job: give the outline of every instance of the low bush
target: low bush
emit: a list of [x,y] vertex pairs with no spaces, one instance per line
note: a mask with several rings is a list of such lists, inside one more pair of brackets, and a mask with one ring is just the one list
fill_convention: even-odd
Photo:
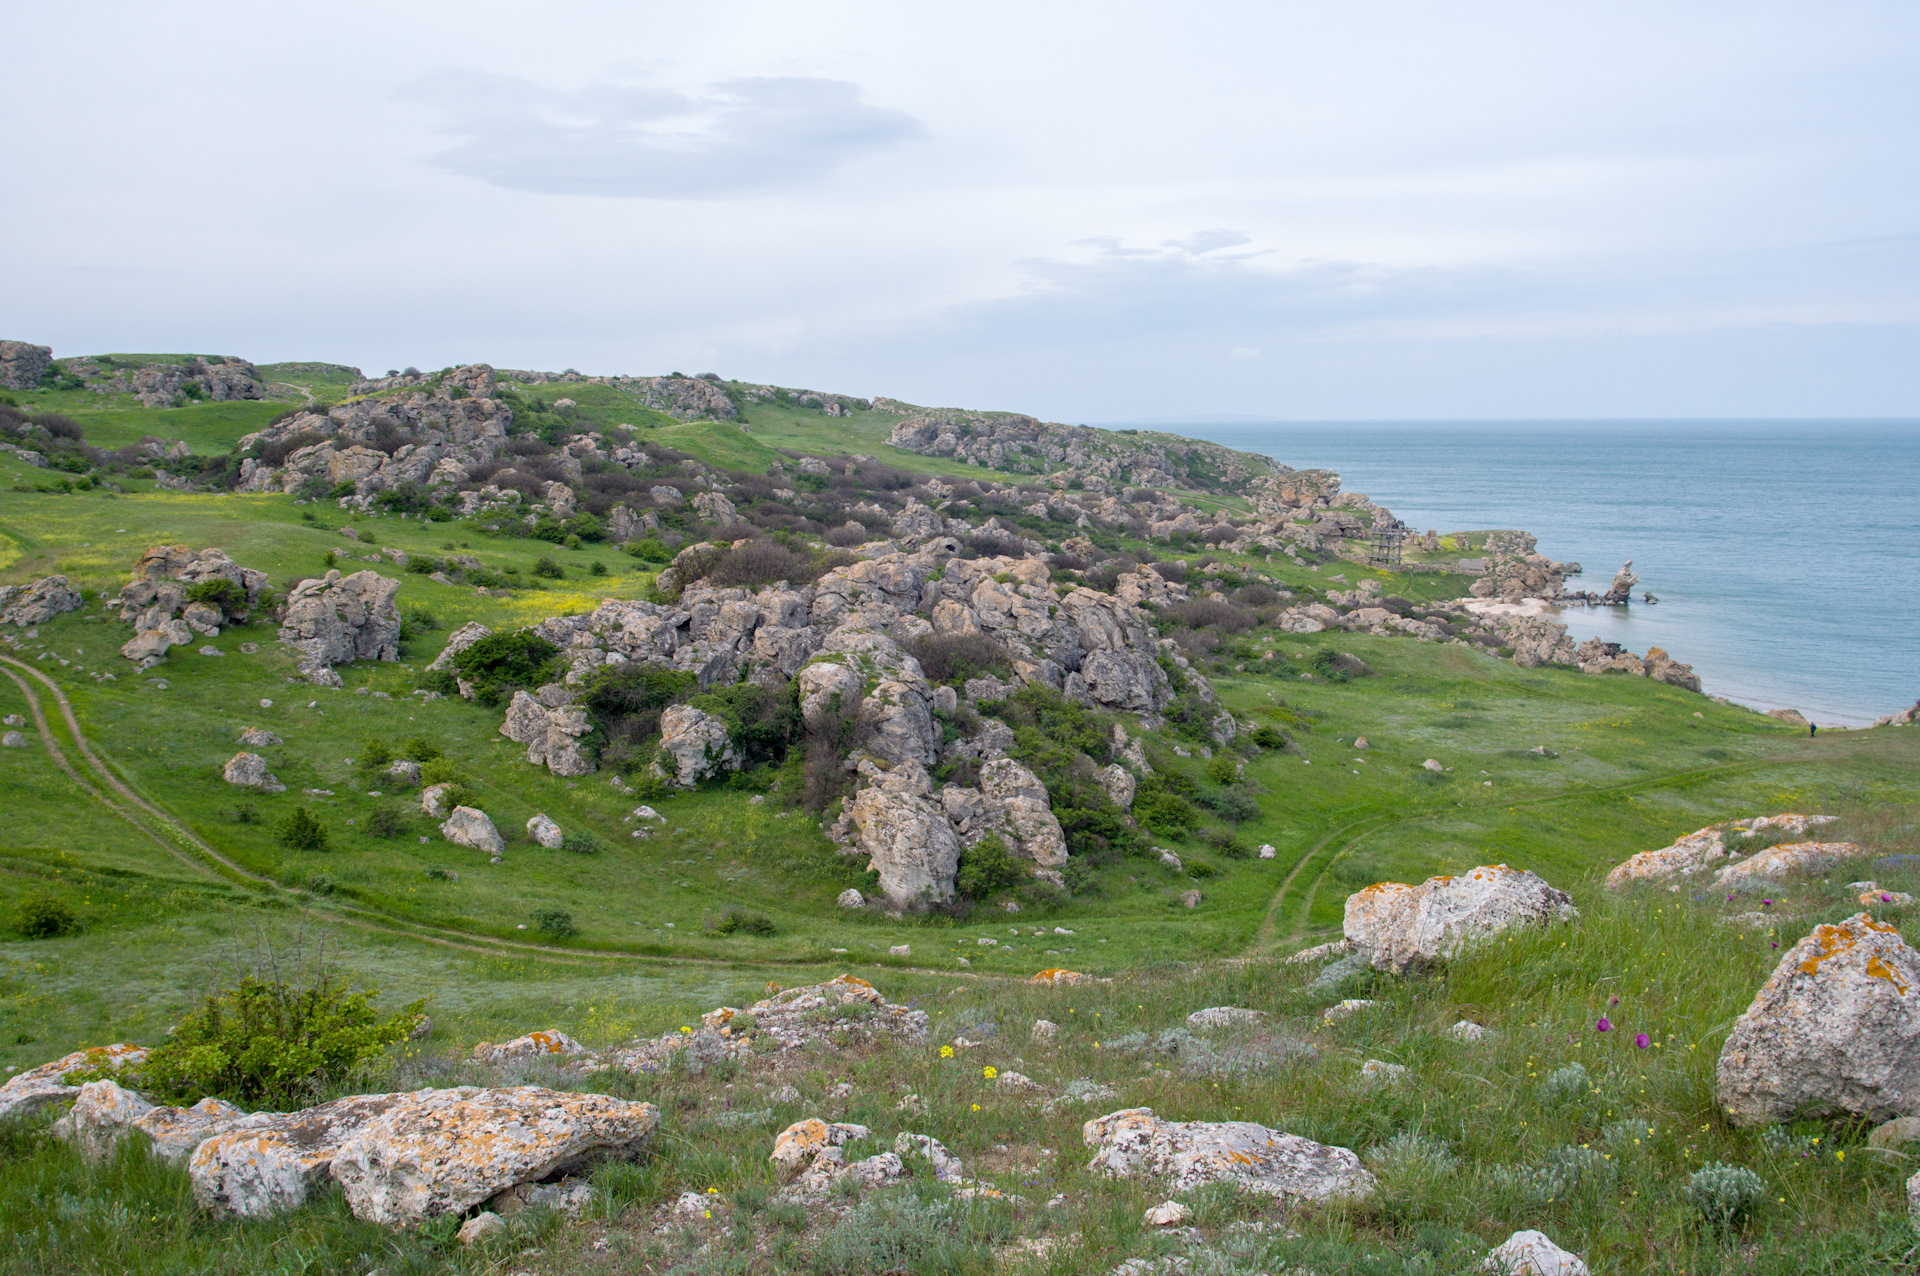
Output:
[[986,677],[1005,678],[1011,673],[1012,662],[1004,647],[989,636],[977,633],[947,634],[930,633],[907,642],[907,650],[919,663],[929,682],[960,688],[969,679]]
[[737,908],[729,908],[707,926],[708,932],[718,935],[728,935],[740,933],[764,937],[772,936],[777,932],[774,923],[763,914],[745,912]]
[[559,647],[536,634],[524,631],[491,634],[455,654],[451,661],[462,676],[473,685],[475,702],[487,707],[495,707],[515,689],[538,687],[560,675]]
[[956,891],[970,900],[979,901],[998,891],[1020,884],[1030,876],[1027,864],[1013,854],[1001,838],[990,834],[961,853],[956,880]]
[[549,938],[563,939],[579,934],[577,925],[569,912],[557,909],[548,909],[535,913],[532,919],[535,929]]
[[324,824],[306,807],[298,807],[284,818],[276,831],[276,839],[285,848],[298,851],[323,851],[329,849],[328,833]]
[[395,804],[386,804],[374,809],[367,818],[364,829],[372,836],[387,839],[403,836],[409,829],[409,821],[405,813]]
[[16,911],[15,928],[24,937],[30,939],[54,938],[78,932],[81,927],[76,913],[65,902],[46,896],[30,896],[20,902]]
[[584,830],[571,830],[564,833],[560,849],[577,854],[598,854],[606,849],[605,844],[591,833]]

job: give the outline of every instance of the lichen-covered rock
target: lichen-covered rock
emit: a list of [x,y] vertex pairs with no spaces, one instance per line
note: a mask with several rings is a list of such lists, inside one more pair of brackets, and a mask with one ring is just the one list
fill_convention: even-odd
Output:
[[1113,804],[1123,812],[1130,811],[1137,788],[1137,781],[1132,773],[1116,763],[1103,768],[1099,776],[1102,787]]
[[504,1190],[611,1159],[629,1159],[640,1154],[660,1122],[654,1104],[530,1087],[483,1089],[464,1087],[450,1090],[422,1090],[404,1096],[345,1140],[333,1158],[332,1169],[356,1218],[388,1226],[412,1226],[434,1217],[462,1214]]
[[239,736],[239,742],[250,748],[274,747],[284,743],[279,736],[270,730],[257,727],[249,727],[242,730]]
[[769,1161],[782,1169],[793,1170],[807,1163],[825,1149],[844,1146],[848,1142],[866,1139],[870,1134],[868,1127],[849,1123],[830,1123],[814,1117],[792,1123],[776,1135]]
[[[748,1008],[755,1022],[754,1036],[769,1039],[784,1050],[821,1042],[842,1045],[881,1041],[910,1044],[924,1043],[930,1030],[927,1012],[887,1001],[871,983],[849,974],[827,982],[778,991]],[[726,1027],[716,1011],[702,1020],[717,1029]]]
[[1239,1007],[1217,1006],[1195,1011],[1187,1016],[1186,1022],[1189,1029],[1202,1030],[1255,1025],[1267,1018],[1266,1012]]
[[5,340],[0,342],[0,389],[31,390],[37,388],[41,380],[53,367],[51,347],[21,341]]
[[588,1048],[556,1028],[529,1033],[502,1044],[479,1043],[474,1050],[474,1058],[479,1062],[496,1065],[518,1059],[555,1059],[590,1054]]
[[1067,862],[1068,854],[1061,825],[1051,810],[1048,792],[1044,785],[1028,768],[1008,758],[998,758],[985,763],[980,770],[980,789],[992,807],[1001,813],[1015,850],[1044,868],[1057,868]]
[[927,773],[916,764],[906,763],[881,776],[877,782],[858,792],[846,808],[851,822],[859,830],[858,849],[869,857],[869,867],[878,873],[880,890],[891,905],[901,907],[952,897],[961,847],[944,808],[929,799]]
[[1729,1034],[1718,1061],[1715,1096],[1736,1123],[1753,1124],[1850,1113],[1878,1121],[1920,1114],[1920,955],[1903,941],[1898,929],[1863,912],[1836,924],[1821,925],[1789,950]]
[[556,823],[543,813],[530,817],[526,826],[528,834],[537,844],[550,849],[560,849],[564,839],[562,831]]
[[436,819],[445,819],[450,813],[449,795],[460,786],[450,783],[441,783],[428,786],[422,790],[420,807],[422,813]]
[[737,747],[732,743],[727,722],[690,705],[674,705],[666,709],[661,716],[661,739],[652,765],[656,774],[676,787],[690,789],[711,776],[737,768],[741,759]]
[[134,1133],[146,1135],[156,1158],[171,1162],[185,1161],[204,1139],[244,1126],[265,1124],[285,1114],[272,1113],[250,1114],[228,1102],[210,1096],[189,1107],[157,1107],[138,1094],[109,1079],[83,1084],[70,1110],[55,1125],[55,1135],[74,1145],[85,1159],[96,1162],[107,1160],[120,1142]]
[[195,1200],[203,1209],[222,1217],[263,1218],[303,1205],[316,1183],[323,1181],[343,1140],[406,1096],[398,1094],[351,1096],[211,1136],[198,1144],[187,1165]]
[[286,791],[286,786],[268,771],[266,761],[260,755],[249,752],[242,752],[237,754],[226,763],[223,769],[223,779],[231,785],[253,789],[266,793],[277,793]]
[[590,774],[597,768],[578,742],[592,727],[584,706],[569,703],[572,694],[563,687],[541,688],[542,695],[538,696],[523,690],[515,692],[499,731],[505,736],[527,746],[527,758],[530,763],[546,766],[553,775],[568,777]]
[[491,636],[493,631],[487,626],[478,622],[470,622],[461,626],[450,635],[445,646],[428,668],[436,672],[452,672],[455,668],[454,657],[482,639]]
[[1515,1233],[1489,1253],[1481,1265],[1481,1270],[1496,1276],[1589,1276],[1589,1268],[1579,1257],[1555,1245],[1547,1236],[1536,1230],[1523,1230]]
[[83,598],[78,591],[70,587],[64,575],[50,575],[25,586],[0,587],[0,624],[11,623],[22,628],[41,624],[60,614],[77,610],[83,605]]
[[1348,897],[1344,936],[1353,946],[1370,950],[1373,969],[1400,973],[1425,968],[1458,954],[1467,946],[1519,925],[1541,925],[1574,919],[1578,914],[1570,897],[1529,872],[1501,865],[1477,867],[1462,875],[1433,877],[1418,886],[1382,882]]
[[492,821],[484,812],[472,807],[455,806],[440,827],[441,834],[449,841],[459,845],[486,851],[491,855],[498,856],[504,851],[505,843]]
[[860,909],[865,907],[866,901],[862,893],[854,888],[848,888],[839,895],[836,902],[838,907],[845,909]]
[[1866,854],[1865,848],[1855,843],[1804,842],[1781,845],[1766,849],[1718,871],[1715,879],[1720,886],[1730,889],[1758,889],[1774,885],[1788,876],[1819,873]]
[[1679,838],[1667,847],[1637,853],[1612,870],[1605,881],[1608,888],[1619,889],[1634,883],[1692,876],[1741,857],[1741,837],[1775,831],[1804,833],[1809,826],[1830,822],[1836,817],[1789,812],[1774,816],[1753,817],[1709,826]]
[[1254,1194],[1311,1201],[1371,1196],[1376,1183],[1352,1150],[1326,1145],[1250,1122],[1170,1122],[1159,1119],[1149,1107],[1116,1111],[1085,1123],[1083,1141],[1097,1149],[1087,1168],[1120,1178],[1148,1174],[1165,1179],[1175,1193],[1222,1181]]
[[109,1070],[118,1072],[145,1059],[149,1051],[143,1047],[118,1043],[73,1052],[56,1060],[13,1076],[0,1086],[0,1119],[34,1110],[42,1106],[76,1097],[82,1087],[78,1084],[68,1084],[65,1079],[69,1074],[85,1071]]
[[338,570],[330,570],[324,578],[303,580],[288,594],[278,638],[298,655],[303,673],[313,680],[328,685],[340,685],[332,666],[362,660],[397,661],[401,621],[394,599],[400,584],[369,570],[343,577]]

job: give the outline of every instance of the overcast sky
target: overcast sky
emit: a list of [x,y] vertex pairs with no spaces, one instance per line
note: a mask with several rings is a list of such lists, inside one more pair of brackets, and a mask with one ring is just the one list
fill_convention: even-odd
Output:
[[1920,415],[1920,5],[1888,3],[1193,2],[709,3],[131,3],[67,2],[9,9],[0,333],[70,352],[167,350],[348,362],[371,371],[462,362],[619,373],[699,372],[927,403],[1018,409],[1072,422],[1241,414],[1288,418]]

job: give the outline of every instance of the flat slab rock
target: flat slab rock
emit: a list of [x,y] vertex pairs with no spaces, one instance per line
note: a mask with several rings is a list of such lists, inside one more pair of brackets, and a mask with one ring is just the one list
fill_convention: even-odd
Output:
[[1257,1194],[1314,1201],[1371,1196],[1377,1183],[1352,1150],[1322,1144],[1250,1122],[1170,1122],[1159,1119],[1150,1108],[1132,1108],[1109,1113],[1084,1124],[1084,1142],[1098,1149],[1087,1167],[1116,1177],[1155,1176],[1166,1180],[1176,1193],[1211,1182],[1227,1182]]
[[1898,929],[1863,912],[1838,923],[1822,925],[1789,949],[1727,1038],[1717,1066],[1716,1099],[1737,1124],[1757,1124],[1826,1115],[1853,1114],[1879,1121],[1920,1114],[1920,954],[1904,942]]
[[333,1157],[332,1170],[356,1218],[389,1226],[411,1226],[432,1217],[462,1214],[514,1185],[538,1181],[606,1159],[625,1159],[639,1154],[660,1124],[656,1106],[602,1095],[561,1092],[538,1087],[491,1089],[463,1087],[390,1096],[396,1101],[348,1137]]
[[269,1119],[253,1122],[204,1139],[194,1149],[187,1165],[195,1199],[202,1208],[220,1217],[264,1218],[299,1206],[328,1175],[341,1144],[361,1127],[405,1098],[400,1094],[354,1095],[289,1114],[267,1114]]

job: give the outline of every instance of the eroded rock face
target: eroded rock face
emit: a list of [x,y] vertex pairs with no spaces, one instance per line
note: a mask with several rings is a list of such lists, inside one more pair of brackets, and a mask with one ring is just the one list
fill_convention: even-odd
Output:
[[1743,1124],[1776,1122],[1801,1117],[1853,1114],[1879,1121],[1920,1114],[1920,954],[1904,943],[1897,928],[1863,912],[1837,924],[1821,925],[1789,950],[1731,1031],[1718,1061],[1715,1096],[1734,1121]]
[[571,694],[564,687],[541,688],[540,696],[516,690],[499,731],[506,737],[527,746],[527,758],[530,763],[546,766],[553,775],[568,777],[590,774],[597,769],[594,762],[579,745],[580,738],[588,734],[592,726],[585,707],[571,703]]
[[1836,817],[1789,812],[1774,816],[1753,817],[1709,826],[1677,839],[1667,847],[1638,853],[1610,871],[1605,885],[1618,890],[1634,883],[1693,876],[1740,859],[1744,836],[1782,830],[1798,834],[1815,825],[1830,822]]
[[1000,758],[985,762],[980,771],[980,790],[990,809],[1001,814],[1011,847],[1044,868],[1057,868],[1067,862],[1068,854],[1061,825],[1051,811],[1049,795],[1044,785],[1028,768],[1008,758]]
[[1149,1107],[1117,1111],[1085,1123],[1083,1141],[1098,1149],[1087,1167],[1119,1178],[1149,1174],[1164,1179],[1175,1193],[1213,1182],[1228,1182],[1246,1191],[1272,1197],[1314,1201],[1371,1196],[1377,1184],[1352,1150],[1325,1145],[1250,1122],[1170,1122],[1159,1119]]
[[148,1053],[147,1048],[126,1044],[113,1044],[74,1052],[48,1063],[13,1076],[0,1086],[0,1119],[16,1114],[29,1112],[45,1105],[77,1097],[82,1086],[64,1081],[68,1074],[88,1070],[107,1069],[118,1071],[144,1060]]
[[338,570],[330,570],[324,578],[304,580],[288,596],[279,633],[280,640],[298,655],[303,673],[323,685],[340,685],[332,666],[362,660],[398,661],[400,618],[394,600],[400,584],[369,570],[343,577]]
[[70,587],[64,575],[52,575],[35,581],[28,585],[0,587],[0,624],[9,623],[25,628],[43,623],[60,614],[77,610],[83,605],[83,598],[78,591]]
[[556,1028],[530,1033],[498,1045],[483,1042],[475,1047],[474,1058],[483,1063],[498,1064],[517,1059],[548,1059],[589,1054],[588,1048]]
[[848,815],[859,833],[857,848],[869,857],[870,867],[879,874],[881,892],[894,908],[952,896],[961,847],[944,807],[929,798],[929,778],[920,766],[908,762],[881,776],[876,782],[858,792],[847,806]]
[[343,1140],[406,1096],[394,1094],[351,1096],[291,1114],[272,1114],[269,1119],[207,1138],[193,1150],[188,1167],[195,1200],[203,1208],[221,1217],[263,1218],[300,1206],[316,1184],[324,1179]]
[[0,389],[30,390],[37,387],[41,379],[52,367],[52,352],[50,347],[20,341],[6,340],[0,342]]
[[1370,950],[1373,969],[1403,973],[1424,968],[1458,954],[1465,947],[1518,925],[1542,925],[1578,917],[1570,897],[1529,872],[1500,865],[1477,867],[1462,875],[1431,878],[1417,887],[1394,882],[1377,884],[1349,897],[1344,935],[1351,945]]
[[738,767],[741,755],[731,741],[727,723],[690,705],[670,706],[662,715],[660,745],[652,765],[656,773],[676,787],[690,789],[709,777]]
[[464,1087],[394,1096],[395,1102],[341,1144],[331,1168],[357,1218],[389,1226],[413,1226],[429,1218],[461,1214],[505,1190],[609,1159],[629,1159],[640,1154],[660,1122],[655,1105],[533,1087],[486,1089]]

